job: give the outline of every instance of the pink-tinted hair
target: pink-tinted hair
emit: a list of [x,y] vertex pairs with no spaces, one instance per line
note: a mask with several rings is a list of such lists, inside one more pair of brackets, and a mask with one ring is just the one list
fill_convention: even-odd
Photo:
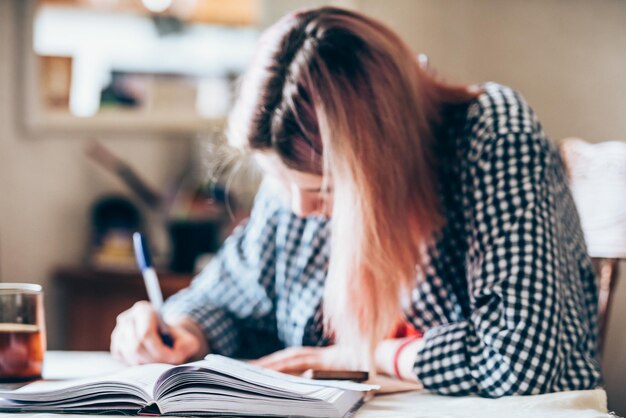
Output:
[[424,249],[444,223],[437,192],[435,145],[443,111],[447,105],[466,103],[479,94],[469,87],[445,84],[420,65],[411,49],[387,26],[357,12],[331,7],[323,7],[289,14],[267,30],[260,41],[256,56],[242,83],[240,94],[229,122],[229,141],[253,150],[275,152],[288,168],[332,178],[333,190],[331,257],[324,298],[324,314],[328,328],[339,342],[359,347],[368,362],[378,341],[386,337],[401,315],[402,299],[415,284],[417,266],[421,262]]

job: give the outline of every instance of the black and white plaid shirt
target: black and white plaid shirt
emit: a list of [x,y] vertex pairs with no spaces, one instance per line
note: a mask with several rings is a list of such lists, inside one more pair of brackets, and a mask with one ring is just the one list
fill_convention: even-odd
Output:
[[[414,327],[424,333],[424,343],[413,369],[427,390],[453,395],[476,394],[491,397],[593,388],[600,383],[599,366],[596,360],[597,326],[597,288],[574,206],[559,159],[530,107],[514,90],[492,83],[484,85],[485,93],[468,105],[451,108],[446,114],[445,128],[440,135],[440,193],[447,224],[429,254],[429,263],[419,272],[406,315]],[[191,286],[166,302],[166,315],[187,314],[203,328],[212,350],[230,356],[258,356],[286,346],[324,345],[321,316],[321,302],[329,255],[329,223],[321,217],[297,218],[273,191],[262,186],[249,220],[235,231],[209,266],[196,278]]]

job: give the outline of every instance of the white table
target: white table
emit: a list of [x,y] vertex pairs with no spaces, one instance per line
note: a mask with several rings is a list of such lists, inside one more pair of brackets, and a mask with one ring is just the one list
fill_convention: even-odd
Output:
[[[587,418],[608,417],[606,394],[603,389],[576,391],[524,397],[505,397],[497,399],[487,399],[475,397],[448,397],[419,392],[400,393],[375,397],[359,410],[355,418],[447,417],[516,418],[540,417],[553,418]],[[107,352],[53,352],[46,353],[44,377],[49,379],[74,378],[107,373],[117,370],[125,366],[113,360]],[[39,414],[7,414],[2,416],[18,416],[22,418],[62,418],[77,417],[79,415]]]

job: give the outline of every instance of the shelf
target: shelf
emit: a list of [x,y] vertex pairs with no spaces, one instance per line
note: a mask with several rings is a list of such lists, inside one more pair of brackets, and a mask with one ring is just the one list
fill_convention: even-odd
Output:
[[[120,271],[98,270],[81,267],[63,267],[57,269],[53,275],[54,284],[58,287],[60,295],[60,308],[61,322],[64,326],[64,338],[63,349],[71,350],[100,351],[109,349],[111,333],[115,327],[117,315],[129,308],[137,301],[148,299],[142,277],[138,271]],[[159,272],[159,279],[165,298],[188,286],[193,275],[176,274],[165,272]]]
[[80,118],[72,115],[68,112],[53,112],[39,113],[37,118],[33,117],[28,120],[28,127],[34,130],[48,130],[90,132],[116,132],[129,131],[183,133],[202,132],[221,130],[225,127],[226,118],[217,118],[209,119],[194,115],[174,115],[166,113],[144,113],[140,111],[131,111],[104,110],[91,117]]

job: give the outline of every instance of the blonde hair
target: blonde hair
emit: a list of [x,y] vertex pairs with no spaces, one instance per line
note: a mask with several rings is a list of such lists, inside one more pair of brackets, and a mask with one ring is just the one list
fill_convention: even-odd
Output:
[[324,297],[324,314],[326,330],[334,335],[336,342],[359,348],[360,360],[370,361],[376,344],[387,336],[402,314],[402,299],[416,283],[416,266],[421,263],[424,249],[444,224],[437,191],[435,142],[442,112],[446,105],[466,102],[477,96],[476,92],[464,86],[450,86],[441,82],[419,65],[414,54],[396,34],[380,22],[356,12],[330,7],[295,12],[283,18],[263,34],[254,62],[243,80],[239,98],[231,115],[229,127],[230,142],[255,150],[274,151],[288,168],[332,178],[334,194],[331,225],[331,256]]

